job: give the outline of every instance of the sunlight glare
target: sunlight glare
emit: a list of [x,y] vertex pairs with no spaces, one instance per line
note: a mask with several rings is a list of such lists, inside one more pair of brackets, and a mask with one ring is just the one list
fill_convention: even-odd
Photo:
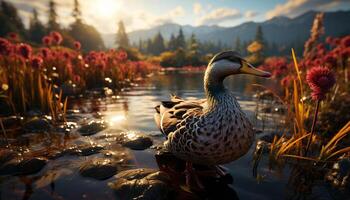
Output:
[[116,115],[111,116],[108,121],[111,126],[119,123],[126,120],[126,117],[124,115],[120,114],[116,114]]
[[99,16],[104,17],[110,17],[115,15],[120,8],[121,6],[121,1],[119,0],[99,0],[101,1],[96,1],[96,11]]

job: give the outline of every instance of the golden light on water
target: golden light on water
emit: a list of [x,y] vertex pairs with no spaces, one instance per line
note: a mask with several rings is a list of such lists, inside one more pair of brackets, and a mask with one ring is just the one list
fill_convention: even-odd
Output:
[[126,118],[124,114],[120,114],[120,113],[118,114],[114,114],[108,117],[108,123],[112,126],[120,123],[127,120],[126,119]]
[[121,8],[122,4],[120,0],[98,0],[100,1],[96,1],[96,5],[93,6],[95,7],[90,9],[94,9],[96,12],[96,14],[102,17],[108,17],[115,16],[115,15],[118,11]]

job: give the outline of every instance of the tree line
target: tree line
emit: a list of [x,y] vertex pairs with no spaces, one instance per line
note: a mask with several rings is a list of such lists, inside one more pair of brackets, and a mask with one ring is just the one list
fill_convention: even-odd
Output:
[[33,9],[29,24],[29,28],[26,29],[20,17],[16,8],[12,3],[5,1],[1,1],[0,6],[0,21],[2,25],[0,28],[0,36],[7,37],[11,33],[17,33],[19,37],[19,40],[25,40],[35,45],[41,44],[43,37],[52,31],[57,31],[61,33],[63,37],[63,45],[69,47],[74,47],[74,41],[79,41],[83,44],[82,48],[84,51],[99,50],[106,48],[98,31],[92,26],[85,23],[82,19],[82,14],[78,0],[74,0],[74,6],[71,14],[75,21],[66,28],[63,28],[58,21],[57,6],[55,0],[50,0],[48,3],[47,23],[43,23],[39,18],[39,15],[36,9]]

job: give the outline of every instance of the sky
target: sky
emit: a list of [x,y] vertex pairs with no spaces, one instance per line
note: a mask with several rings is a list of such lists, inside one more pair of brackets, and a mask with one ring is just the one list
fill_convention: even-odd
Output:
[[[235,26],[248,21],[253,21],[258,22],[267,20],[277,16],[295,17],[310,10],[325,11],[350,10],[350,0],[239,0],[142,0],[80,0],[81,8],[83,15],[83,21],[96,27],[99,32],[104,33],[114,33],[117,29],[117,21],[122,20],[125,24],[127,32],[143,29],[147,29],[152,27],[166,23],[177,23],[183,25],[191,25],[195,26],[206,25]],[[49,0],[6,0],[12,3],[19,9],[19,13],[27,27],[31,17],[33,8],[37,9],[41,20],[46,23]],[[65,27],[73,21],[71,15],[73,4],[73,0],[56,0],[58,14],[60,23]]]

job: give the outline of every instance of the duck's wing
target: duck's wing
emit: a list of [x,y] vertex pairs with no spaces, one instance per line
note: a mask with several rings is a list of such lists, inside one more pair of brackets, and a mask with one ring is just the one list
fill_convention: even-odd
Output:
[[156,111],[154,116],[156,123],[158,127],[166,136],[177,129],[177,125],[185,118],[191,116],[200,116],[203,112],[203,107],[206,103],[206,99],[196,100],[184,100],[177,96],[172,95],[170,101],[164,101],[159,105],[155,107]]

